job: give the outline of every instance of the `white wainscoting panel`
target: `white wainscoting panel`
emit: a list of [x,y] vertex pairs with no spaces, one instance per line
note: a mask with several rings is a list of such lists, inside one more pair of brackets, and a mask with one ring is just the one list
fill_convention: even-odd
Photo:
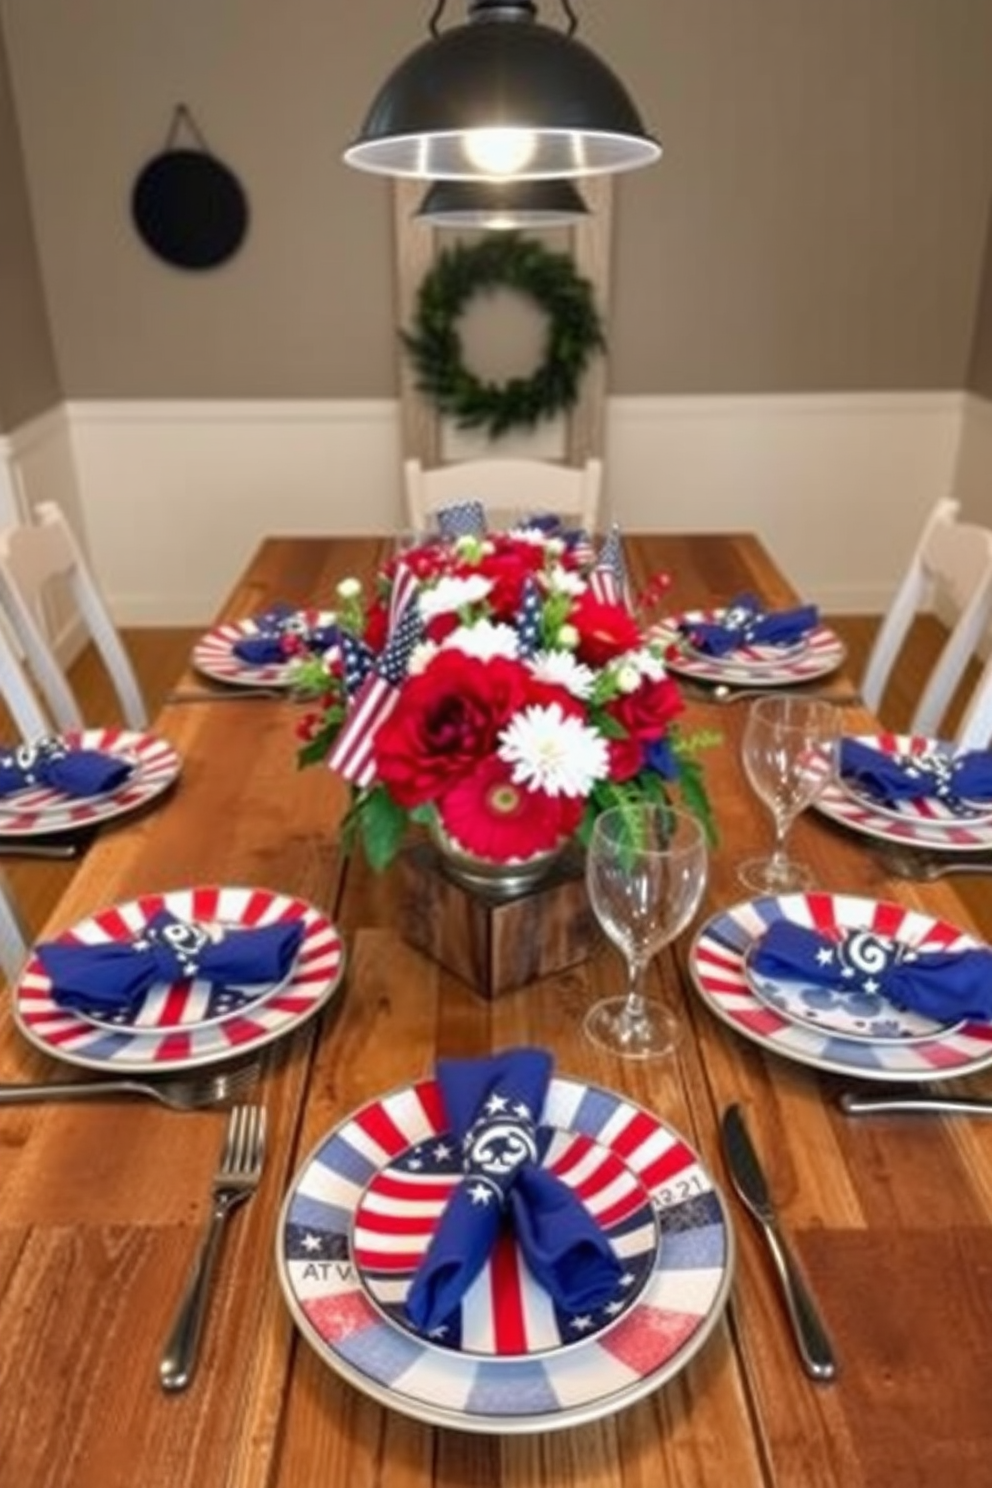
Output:
[[[402,523],[398,405],[392,400],[273,402],[74,402],[48,420],[46,440],[35,432],[21,449],[21,430],[7,440],[30,504],[53,494],[81,513],[94,567],[121,624],[198,624],[209,619],[265,533],[389,531]],[[628,530],[755,530],[804,596],[836,612],[877,611],[885,604],[933,500],[954,488],[965,396],[940,393],[610,398],[607,418],[606,499],[608,512]]]

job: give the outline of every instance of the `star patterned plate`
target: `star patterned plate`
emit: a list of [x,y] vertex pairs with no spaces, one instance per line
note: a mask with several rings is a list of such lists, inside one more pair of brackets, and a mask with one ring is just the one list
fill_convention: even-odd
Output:
[[878,1081],[933,1080],[970,1073],[992,1063],[992,1024],[964,1022],[942,1029],[931,1038],[901,1039],[844,1036],[828,1027],[814,1027],[783,1014],[768,998],[757,996],[746,963],[750,948],[773,922],[782,919],[825,933],[867,927],[884,936],[911,945],[963,949],[980,944],[963,929],[901,904],[815,891],[746,901],[715,914],[696,934],[689,953],[689,968],[695,989],[712,1013],[742,1036],[786,1058],[814,1068]]
[[[221,624],[206,633],[195,645],[191,657],[192,666],[202,674],[215,680],[235,686],[252,687],[291,687],[296,666],[295,659],[258,665],[250,664],[241,660],[233,650],[234,644],[240,639],[261,634],[262,630],[255,619]],[[308,618],[314,626],[330,625],[334,618],[332,612],[307,611]]]
[[131,775],[115,790],[88,797],[73,797],[40,785],[0,798],[0,835],[14,837],[71,832],[139,810],[173,784],[179,773],[180,760],[172,745],[157,735],[114,728],[67,731],[57,736],[70,748],[94,750],[128,759],[134,766]]
[[[637,1176],[618,1154],[584,1134],[540,1127],[541,1164],[575,1191],[602,1229],[624,1269],[616,1295],[598,1309],[577,1314],[558,1308],[532,1275],[510,1232],[504,1231],[494,1253],[468,1291],[457,1313],[429,1334],[420,1333],[407,1318],[404,1301],[453,1189],[463,1180],[458,1142],[446,1133],[410,1147],[374,1175],[356,1207],[351,1248],[358,1276],[373,1302],[398,1327],[427,1342],[465,1354],[504,1358],[533,1357],[583,1342],[613,1327],[639,1297],[656,1264],[658,1231],[650,1196]],[[482,1197],[491,1197],[491,1190],[482,1185]]]
[[[986,803],[967,803],[963,810],[953,810],[939,800],[928,798],[894,804],[880,802],[867,791],[854,783],[837,778],[830,782],[819,794],[813,805],[823,814],[851,829],[882,840],[952,852],[975,851],[992,846],[992,808]],[[940,751],[954,757],[955,745],[923,736],[887,733],[857,736],[857,742],[900,758]]]
[[179,919],[237,929],[301,919],[306,927],[293,969],[281,983],[264,986],[218,988],[203,980],[154,984],[134,1008],[114,1019],[65,1009],[54,1000],[50,980],[36,955],[31,957],[14,991],[14,1017],[23,1034],[37,1047],[72,1064],[124,1073],[160,1073],[198,1067],[240,1057],[285,1035],[318,1011],[336,993],[343,972],[344,952],[339,934],[323,914],[307,902],[259,888],[195,887],[146,896],[102,910],[63,933],[58,939],[89,944],[131,940],[163,909]]
[[702,623],[719,623],[727,612],[725,608],[687,610],[662,620],[652,631],[653,638],[666,645],[665,661],[670,670],[701,682],[716,683],[722,682],[762,689],[802,683],[838,670],[846,658],[846,649],[841,639],[825,625],[818,625],[807,634],[798,648],[757,645],[736,650],[723,657],[710,656],[686,645],[682,627]]
[[650,1275],[640,1295],[614,1326],[581,1344],[529,1358],[487,1358],[436,1348],[393,1322],[371,1303],[356,1267],[353,1243],[356,1214],[371,1181],[411,1148],[443,1137],[446,1123],[435,1080],[401,1088],[359,1109],[319,1142],[291,1182],[276,1231],[276,1261],[287,1304],[300,1331],[326,1364],[373,1399],[419,1420],[469,1431],[516,1434],[565,1428],[605,1416],[633,1403],[675,1376],[703,1346],[723,1314],[733,1270],[733,1238],[723,1198],[691,1147],[656,1115],[618,1095],[568,1078],[552,1080],[541,1119],[560,1132],[584,1136],[613,1153],[648,1192],[661,1236]]
[[938,1021],[912,1010],[897,1007],[880,993],[863,987],[853,988],[838,984],[831,986],[770,977],[755,969],[753,962],[757,941],[748,947],[744,957],[744,974],[749,988],[758,1000],[790,1020],[819,1032],[877,1043],[900,1042],[929,1039],[951,1032],[962,1026],[963,1020]]

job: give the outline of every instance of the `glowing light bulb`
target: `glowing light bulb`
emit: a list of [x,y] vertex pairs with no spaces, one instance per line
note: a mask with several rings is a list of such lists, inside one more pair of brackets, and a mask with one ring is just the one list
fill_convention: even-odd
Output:
[[464,151],[470,162],[479,170],[492,177],[509,177],[517,174],[530,163],[535,153],[536,141],[533,132],[526,129],[507,127],[476,129],[468,131],[465,137]]

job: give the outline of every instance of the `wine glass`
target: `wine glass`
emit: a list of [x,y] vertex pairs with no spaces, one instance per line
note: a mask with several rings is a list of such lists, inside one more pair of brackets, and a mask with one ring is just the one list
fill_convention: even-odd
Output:
[[641,803],[608,809],[596,819],[587,852],[586,877],[591,906],[601,927],[626,958],[627,995],[600,1000],[589,1010],[584,1023],[585,1032],[595,1044],[628,1058],[646,1058],[671,1053],[682,1033],[680,1021],[662,1002],[645,998],[644,979],[652,957],[686,928],[698,908],[706,885],[708,856],[704,829],[695,817],[662,804]]
[[833,774],[838,738],[837,709],[827,701],[794,695],[770,694],[756,698],[750,705],[742,743],[742,761],[749,783],[771,812],[775,830],[775,845],[771,856],[747,860],[738,867],[738,878],[749,888],[773,895],[809,887],[813,879],[809,868],[786,855],[785,839],[797,815],[813,801]]

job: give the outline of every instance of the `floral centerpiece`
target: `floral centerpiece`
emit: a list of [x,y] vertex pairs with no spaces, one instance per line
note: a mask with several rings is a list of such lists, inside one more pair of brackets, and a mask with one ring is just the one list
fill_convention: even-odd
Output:
[[684,738],[677,725],[683,698],[664,664],[662,643],[651,638],[647,612],[668,583],[661,575],[635,604],[629,600],[619,535],[614,531],[598,553],[583,534],[563,532],[551,521],[489,533],[474,502],[453,510],[447,534],[401,553],[385,565],[368,591],[355,579],[342,580],[337,589],[337,642],[321,657],[300,660],[297,681],[320,700],[300,725],[300,764],[326,762],[354,787],[346,842],[357,836],[375,869],[392,861],[411,822],[425,825],[458,853],[493,864],[512,866],[552,853],[573,837],[585,839],[599,811],[637,799],[680,801],[713,827],[697,754],[704,737]]

